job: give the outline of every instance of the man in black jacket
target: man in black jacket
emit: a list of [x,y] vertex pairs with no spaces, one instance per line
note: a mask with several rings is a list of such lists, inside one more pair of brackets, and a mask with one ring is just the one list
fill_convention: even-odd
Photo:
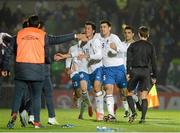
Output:
[[10,35],[6,33],[0,33],[0,99],[2,95],[1,93],[2,85],[2,81],[3,79],[1,73],[3,65],[2,62],[3,64],[3,58],[5,49],[7,48],[7,44],[11,43],[10,42],[11,37],[12,39],[11,35]]
[[141,119],[139,122],[139,123],[143,123],[145,122],[145,118],[148,106],[147,97],[148,91],[150,88],[150,77],[154,85],[156,82],[157,71],[156,68],[156,57],[155,50],[152,44],[147,41],[147,40],[149,36],[149,31],[147,27],[143,26],[139,28],[138,34],[140,38],[140,40],[133,43],[129,46],[127,53],[127,75],[128,85],[128,89],[129,95],[128,93],[127,99],[129,106],[132,112],[132,114],[129,120],[130,123],[133,122],[137,115],[136,111],[135,110],[133,99],[132,100],[133,91],[137,85],[138,83],[138,88],[141,93],[140,92],[140,97],[142,101],[141,109],[142,111]]

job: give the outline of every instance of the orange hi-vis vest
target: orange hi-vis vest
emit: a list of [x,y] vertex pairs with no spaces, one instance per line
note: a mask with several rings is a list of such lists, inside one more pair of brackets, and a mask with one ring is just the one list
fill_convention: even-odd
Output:
[[36,28],[32,27],[28,27],[23,29],[18,32],[17,37],[16,44],[17,42],[17,49],[16,62],[23,63],[32,63],[37,64],[46,62],[45,61],[45,47],[44,49],[45,43],[45,34],[46,34],[43,30]]

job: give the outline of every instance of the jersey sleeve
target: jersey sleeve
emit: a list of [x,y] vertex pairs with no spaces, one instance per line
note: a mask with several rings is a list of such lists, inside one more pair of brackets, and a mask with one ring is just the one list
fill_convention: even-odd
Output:
[[[65,61],[65,66],[66,68],[70,68],[71,67],[72,59],[73,58],[67,58]],[[72,47],[70,47],[68,53],[69,54],[71,54],[72,50]]]
[[152,47],[151,52],[151,62],[152,70],[151,77],[156,78],[157,78],[157,68],[156,57],[157,59],[155,49],[153,46],[152,44],[152,46],[151,49]]
[[127,70],[127,74],[130,74],[130,72],[132,65],[132,49],[133,45],[131,44],[127,50],[127,62],[126,66]]
[[117,35],[114,35],[113,38],[113,44],[114,42],[116,46],[116,50],[110,48],[110,51],[114,54],[118,53],[119,52],[125,52],[126,51],[121,40],[120,39]]

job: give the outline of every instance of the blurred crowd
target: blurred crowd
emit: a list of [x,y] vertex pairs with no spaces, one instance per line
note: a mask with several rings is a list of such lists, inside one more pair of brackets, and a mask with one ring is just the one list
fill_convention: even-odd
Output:
[[[94,22],[98,26],[100,20],[105,19],[110,20],[112,23],[113,32],[120,36],[123,41],[122,28],[122,24],[127,24],[137,29],[140,25],[144,25],[150,27],[150,40],[154,45],[156,49],[158,61],[158,72],[159,70],[158,84],[162,85],[171,84],[180,88],[180,42],[179,38],[180,32],[180,0],[92,0],[88,1],[84,0],[75,0],[72,2],[76,2],[76,5],[70,4],[73,0],[63,0],[63,5],[57,4],[58,0],[48,0],[44,1],[34,1],[34,7],[27,7],[35,9],[31,14],[35,14],[39,15],[44,22],[46,31],[51,34],[63,34],[72,32],[80,32],[82,27],[86,20],[90,20]],[[30,14],[25,12],[23,5],[18,3],[12,7],[16,7],[16,10],[12,10],[7,4],[11,4],[11,1],[8,2],[3,2],[2,6],[0,10],[0,31],[9,33],[13,35],[20,29],[23,21]],[[62,87],[68,89],[71,87],[71,83],[64,70],[64,62],[55,62],[51,64],[52,70],[52,79],[55,87],[60,88]],[[65,45],[62,45],[51,48],[52,55],[60,51],[66,53],[68,49],[74,42],[70,42]],[[53,9],[49,8],[49,4],[55,2]],[[12,80],[8,81],[6,81],[11,83]]]

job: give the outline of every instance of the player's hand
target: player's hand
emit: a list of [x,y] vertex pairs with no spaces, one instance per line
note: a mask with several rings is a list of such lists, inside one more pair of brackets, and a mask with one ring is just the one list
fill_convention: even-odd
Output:
[[73,74],[74,71],[78,71],[78,65],[74,63],[73,63],[71,67],[71,71]]
[[152,84],[155,84],[157,80],[155,79],[157,78],[151,78]]
[[130,79],[130,75],[128,73],[126,76],[127,81],[131,80]]
[[70,69],[66,69],[66,73],[69,75],[73,73],[74,72]]
[[110,43],[110,48],[114,50],[117,50],[117,48],[115,44],[116,43]]
[[7,77],[8,75],[8,71],[1,71],[1,74],[3,77]]
[[113,58],[111,57],[116,57],[117,55],[117,53],[112,53],[114,52],[110,51],[107,53],[108,57]]
[[59,55],[55,54],[54,56],[54,60],[57,61],[61,60],[59,59]]
[[64,59],[63,54],[59,53],[58,53],[54,55],[54,59],[55,61],[59,61],[63,59]]
[[76,34],[76,38],[79,40],[84,41],[82,42],[87,42],[88,40],[87,36],[84,34]]

